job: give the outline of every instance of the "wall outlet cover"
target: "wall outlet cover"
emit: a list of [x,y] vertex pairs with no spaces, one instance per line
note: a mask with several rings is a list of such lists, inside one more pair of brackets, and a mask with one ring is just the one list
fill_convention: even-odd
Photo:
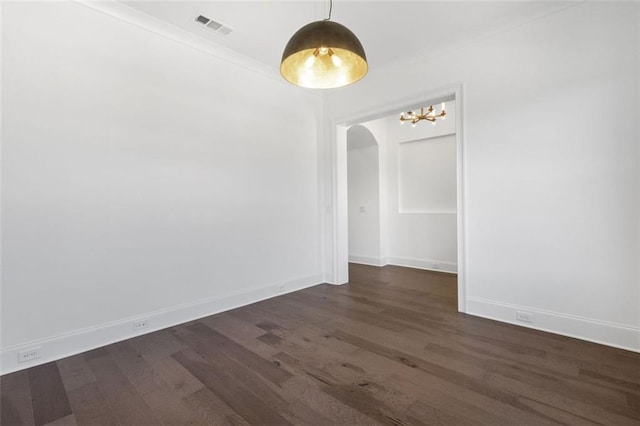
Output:
[[143,330],[148,328],[149,324],[149,320],[147,319],[143,320],[141,320],[133,322],[133,329],[134,331],[138,331]]
[[516,311],[516,319],[519,321],[532,323],[533,321],[533,314],[529,312],[523,311]]
[[19,351],[18,354],[18,363],[22,363],[31,361],[37,359],[41,357],[41,348],[39,347],[37,348],[32,348],[27,350]]

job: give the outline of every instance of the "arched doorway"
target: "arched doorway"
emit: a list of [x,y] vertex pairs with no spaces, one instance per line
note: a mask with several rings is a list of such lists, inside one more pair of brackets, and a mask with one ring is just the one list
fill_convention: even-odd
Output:
[[362,125],[353,125],[347,131],[347,177],[348,219],[349,261],[377,266],[381,266],[381,220],[382,216],[380,186],[380,151],[378,142],[372,132],[366,127]]

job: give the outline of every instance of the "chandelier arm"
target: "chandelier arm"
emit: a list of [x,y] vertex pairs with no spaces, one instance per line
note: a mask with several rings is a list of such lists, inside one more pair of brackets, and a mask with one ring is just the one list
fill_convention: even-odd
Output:
[[425,107],[420,107],[420,112],[409,111],[405,113],[401,113],[399,120],[403,123],[409,121],[415,126],[418,122],[423,120],[428,121],[435,125],[438,119],[444,119],[447,114],[445,108],[441,109],[440,113],[436,113],[432,105],[430,105],[425,113]]

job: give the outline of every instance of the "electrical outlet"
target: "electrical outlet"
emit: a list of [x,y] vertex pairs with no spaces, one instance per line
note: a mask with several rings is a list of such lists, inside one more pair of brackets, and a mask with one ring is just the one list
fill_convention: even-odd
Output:
[[18,363],[22,363],[31,361],[37,359],[41,357],[40,347],[36,348],[33,348],[28,350],[20,351],[18,353]]
[[149,320],[147,319],[143,319],[145,320],[141,320],[133,322],[133,330],[136,331],[140,331],[148,328],[149,324]]
[[533,314],[529,312],[521,311],[516,311],[516,319],[519,321],[527,322],[532,323],[533,321]]
[[362,213],[366,213],[366,206],[360,206],[359,209],[360,212]]

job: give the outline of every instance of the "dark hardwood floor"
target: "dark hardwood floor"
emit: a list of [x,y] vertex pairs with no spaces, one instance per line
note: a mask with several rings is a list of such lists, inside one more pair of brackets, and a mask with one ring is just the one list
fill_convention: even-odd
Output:
[[460,314],[456,310],[456,278],[452,275],[390,266],[382,268],[351,265],[351,283],[344,286],[321,285],[49,363],[1,377],[1,425],[160,425],[207,424],[226,425],[337,424],[438,425],[526,425],[571,424],[640,425],[640,354]]

